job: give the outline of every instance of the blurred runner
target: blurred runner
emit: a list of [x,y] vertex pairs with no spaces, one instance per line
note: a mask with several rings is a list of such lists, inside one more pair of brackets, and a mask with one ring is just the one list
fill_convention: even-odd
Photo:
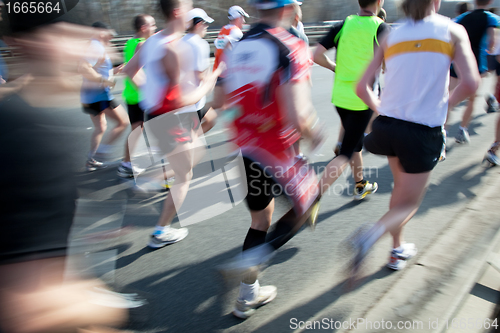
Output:
[[[76,69],[85,44],[92,32],[87,28],[60,22],[50,24],[55,19],[74,7],[78,1],[67,0],[65,11],[40,14],[7,13],[12,34],[5,40],[22,54],[20,60],[29,60],[21,66],[30,77],[19,93],[6,96],[0,101],[0,118],[5,127],[0,134],[0,155],[8,162],[1,165],[0,218],[1,222],[0,243],[0,331],[8,332],[76,332],[78,328],[91,332],[110,332],[105,326],[122,324],[127,318],[125,300],[105,290],[101,281],[78,279],[63,281],[69,233],[73,220],[75,208],[76,190],[72,160],[74,137],[60,112],[66,112],[78,98],[78,86],[71,80],[77,77]],[[48,1],[36,1],[37,5],[49,6],[55,4]]]
[[206,76],[201,85],[188,93],[182,92],[181,87],[184,82],[180,79],[189,74],[182,71],[184,57],[188,55],[179,52],[182,46],[179,42],[185,29],[188,11],[192,9],[192,0],[160,0],[160,7],[166,22],[163,30],[149,38],[124,68],[124,72],[133,80],[139,71],[143,68],[147,80],[140,86],[143,98],[140,104],[146,112],[146,120],[145,127],[149,127],[153,135],[156,139],[162,152],[166,157],[175,176],[175,180],[166,199],[158,222],[150,238],[149,247],[158,248],[183,240],[188,234],[187,228],[174,229],[170,225],[176,214],[176,204],[179,208],[184,202],[193,174],[192,169],[199,159],[194,152],[199,147],[200,121],[194,105],[198,102],[214,87],[216,79],[224,66]]
[[[118,138],[122,135],[129,125],[126,113],[122,106],[115,101],[111,93],[111,89],[116,85],[113,76],[121,70],[121,66],[113,68],[113,64],[106,50],[115,32],[107,24],[100,22],[95,22],[92,26],[95,30],[95,34],[92,39],[88,50],[80,65],[80,70],[83,76],[83,82],[81,92],[81,99],[83,111],[89,115],[94,127],[91,137],[90,149],[86,165],[87,171],[94,171],[105,166],[104,164],[96,158],[96,154],[100,155],[101,159],[107,159],[111,153],[112,146]],[[121,164],[119,172],[126,170],[131,171],[130,166],[130,160],[127,145],[125,147],[125,155]],[[114,128],[110,131],[105,144],[100,143],[107,128],[107,117],[117,123]]]
[[[488,7],[492,4],[492,0],[475,0],[475,10],[467,12],[455,18],[454,21],[462,25],[466,29],[473,52],[476,59],[476,63],[480,74],[484,75],[488,72],[487,53],[493,51],[495,38],[494,37],[494,29],[500,25],[500,17],[488,11]],[[476,96],[475,94],[468,98],[467,104],[455,140],[458,143],[470,143],[470,138],[468,128],[469,123],[472,117],[474,103]],[[451,76],[450,87],[451,92],[460,80],[452,64],[450,74]]]
[[[338,155],[328,164],[321,180],[321,192],[324,193],[340,176],[350,163],[355,184],[353,196],[355,200],[360,200],[377,191],[378,187],[377,183],[371,183],[364,179],[362,153],[364,133],[370,121],[373,112],[355,93],[355,85],[373,57],[374,51],[378,48],[380,36],[389,29],[389,26],[376,16],[383,4],[384,0],[359,0],[359,14],[348,16],[345,20],[334,25],[328,34],[319,43],[314,53],[314,61],[319,65],[335,72],[335,80],[332,95],[332,102],[335,106],[341,120],[344,132]],[[326,56],[326,51],[334,47],[337,49],[336,64]]]
[[[124,63],[127,63],[150,36],[154,34],[157,28],[155,20],[152,16],[144,14],[139,14],[134,19],[133,25],[136,32],[133,38],[127,41],[123,52],[124,54]],[[124,99],[127,104],[129,119],[133,130],[139,127],[143,128],[144,118],[144,111],[139,103],[141,99],[140,93],[134,82],[127,77],[125,80],[125,87],[123,91],[123,95]],[[125,163],[118,168],[118,176],[125,178],[131,178],[134,176],[131,163],[130,161]],[[135,148],[136,141],[135,143],[133,139],[132,142],[128,141],[128,148],[129,152]],[[142,71],[141,75],[145,75]],[[145,76],[141,79],[145,80]]]

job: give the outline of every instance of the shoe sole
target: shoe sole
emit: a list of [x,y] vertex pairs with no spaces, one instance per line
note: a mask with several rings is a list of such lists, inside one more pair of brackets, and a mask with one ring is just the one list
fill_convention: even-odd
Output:
[[179,242],[186,238],[188,234],[188,232],[186,232],[186,234],[181,238],[177,239],[173,241],[170,241],[164,242],[160,244],[154,243],[150,241],[148,244],[149,247],[155,249],[161,248],[166,246],[172,244]]
[[129,179],[134,178],[134,175],[132,174],[128,174],[122,173],[118,171],[117,173],[119,177]]
[[320,207],[320,203],[318,200],[318,202],[313,204],[313,209],[312,207],[311,213],[308,219],[307,220],[308,225],[314,232],[316,224]]
[[263,303],[259,304],[253,308],[250,309],[244,312],[236,309],[235,308],[232,312],[232,314],[238,318],[242,319],[246,319],[253,315],[258,308],[265,305],[269,303],[275,299],[277,295],[277,293],[275,293],[265,301]]

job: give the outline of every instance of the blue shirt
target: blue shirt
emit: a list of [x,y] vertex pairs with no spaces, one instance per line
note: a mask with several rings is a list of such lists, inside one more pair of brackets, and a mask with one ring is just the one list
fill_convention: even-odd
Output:
[[[110,80],[113,76],[113,65],[103,45],[98,40],[92,40],[84,60],[88,62],[98,74],[102,75],[103,79]],[[81,102],[84,104],[90,104],[102,101],[109,101],[113,99],[113,97],[110,92],[111,88],[107,87],[103,88],[100,83],[89,81],[84,76],[81,92]]]
[[471,12],[467,12],[455,18],[454,21],[464,26],[468,34],[472,50],[476,58],[478,68],[480,73],[484,73],[488,70],[487,61],[488,37],[487,32],[488,28],[500,26],[500,17],[490,12],[483,9],[477,9]]

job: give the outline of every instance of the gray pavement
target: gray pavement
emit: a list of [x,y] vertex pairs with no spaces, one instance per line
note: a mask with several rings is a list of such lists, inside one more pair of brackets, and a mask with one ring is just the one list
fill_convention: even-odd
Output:
[[[470,291],[463,286],[460,301],[453,301],[453,297],[439,303],[440,312],[432,309],[432,297],[424,297],[426,302],[411,303],[411,297],[423,292],[442,293],[440,286],[455,283],[473,286],[485,261],[482,256],[490,250],[500,225],[500,220],[493,209],[497,207],[496,190],[500,184],[499,169],[482,167],[481,162],[494,137],[494,127],[498,115],[484,113],[484,98],[478,98],[471,127],[471,145],[454,144],[453,140],[464,105],[452,112],[449,133],[450,143],[446,161],[439,164],[433,172],[429,189],[420,209],[406,228],[406,241],[416,243],[420,253],[403,272],[392,272],[384,267],[389,257],[390,239],[386,236],[374,247],[363,281],[353,290],[346,290],[344,270],[346,259],[338,244],[358,227],[366,222],[375,221],[387,211],[392,188],[392,176],[385,158],[364,153],[366,179],[379,182],[379,191],[362,202],[353,202],[351,197],[353,182],[348,172],[337,181],[331,194],[323,198],[316,231],[303,230],[279,251],[260,279],[261,284],[275,284],[278,288],[278,297],[246,321],[237,320],[230,314],[236,295],[236,284],[224,283],[215,267],[239,253],[250,222],[250,217],[244,203],[216,217],[189,227],[189,236],[182,242],[154,251],[146,247],[149,235],[157,220],[165,194],[143,194],[131,190],[132,183],[120,180],[116,175],[116,164],[96,173],[85,173],[83,169],[92,125],[90,119],[77,108],[62,116],[71,119],[76,137],[75,161],[83,167],[78,175],[80,196],[72,239],[72,252],[81,254],[72,259],[68,274],[79,273],[98,275],[118,290],[135,290],[148,299],[149,304],[133,313],[129,329],[135,332],[265,332],[340,331],[331,325],[332,321],[355,321],[359,318],[398,320],[394,309],[409,303],[418,304],[401,318],[415,319],[432,313],[442,317],[456,315]],[[324,146],[309,159],[318,170],[334,157],[333,148],[338,136],[339,118],[330,102],[333,73],[314,65],[312,97],[319,116],[328,129],[329,136]],[[228,140],[223,123],[219,123],[207,136],[207,141],[213,146]],[[429,278],[418,272],[427,266],[438,267],[431,273],[438,286],[431,290],[424,284]],[[442,259],[449,255],[459,254],[465,263],[448,275],[440,266],[453,268],[456,261]],[[281,196],[277,201],[275,219],[288,209],[289,205]],[[493,77],[484,79],[480,94],[493,89]],[[310,329],[302,329],[307,321],[321,321],[323,326]],[[117,147],[114,157],[119,158],[123,147]],[[119,101],[121,82],[114,90]],[[395,288],[404,282],[413,289]],[[464,251],[473,248],[481,244],[481,251]],[[459,292],[450,288],[450,296],[458,296]],[[392,295],[399,295],[400,303],[393,301]],[[117,235],[117,230],[126,226],[126,230]],[[482,259],[482,264],[466,265]],[[434,331],[427,327],[419,332]],[[393,332],[418,331],[402,329]],[[482,316],[489,317],[485,310]]]

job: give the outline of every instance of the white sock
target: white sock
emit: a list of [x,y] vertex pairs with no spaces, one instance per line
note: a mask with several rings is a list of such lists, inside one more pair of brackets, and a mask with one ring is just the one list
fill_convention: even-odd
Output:
[[260,285],[258,280],[257,280],[252,284],[246,284],[242,282],[240,284],[239,299],[246,300],[253,300],[258,296]]
[[131,162],[127,162],[123,161],[122,160],[121,165],[128,168],[132,168]]
[[154,233],[164,233],[168,231],[170,227],[170,225],[165,226],[161,226],[157,225],[155,227]]
[[459,126],[459,129],[466,131],[468,131],[468,128],[466,127]]

